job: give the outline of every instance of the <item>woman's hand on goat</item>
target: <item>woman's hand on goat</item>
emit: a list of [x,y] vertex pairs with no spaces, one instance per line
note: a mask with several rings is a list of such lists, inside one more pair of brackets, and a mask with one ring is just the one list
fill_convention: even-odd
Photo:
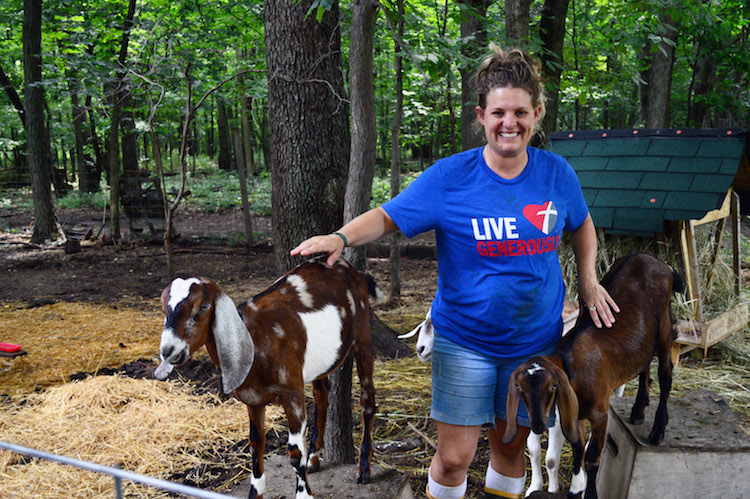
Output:
[[345,247],[357,247],[374,241],[385,234],[388,234],[398,229],[394,222],[382,207],[377,207],[358,216],[348,223],[337,232],[331,234],[315,236],[304,241],[289,252],[293,256],[299,255],[306,256],[318,253],[328,253],[327,264],[331,267],[341,255]]
[[587,309],[596,327],[600,329],[603,325],[609,328],[614,324],[615,320],[614,313],[619,313],[620,309],[614,300],[603,286],[597,282],[586,282],[583,278],[579,284],[579,296],[583,304]]
[[342,254],[345,246],[343,238],[337,234],[331,234],[315,236],[304,241],[290,251],[290,255],[295,256],[297,255],[306,256],[314,254],[325,253],[329,255],[326,261],[330,268]]

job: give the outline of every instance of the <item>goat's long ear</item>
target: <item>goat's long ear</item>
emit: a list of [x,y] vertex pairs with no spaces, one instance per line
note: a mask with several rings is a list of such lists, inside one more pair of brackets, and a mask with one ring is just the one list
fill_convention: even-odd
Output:
[[559,411],[561,422],[561,428],[567,440],[572,443],[577,443],[580,439],[578,428],[578,424],[579,404],[577,396],[571,385],[568,377],[563,370],[553,364],[547,365],[557,379],[557,384],[556,401]]
[[517,416],[520,399],[520,394],[517,385],[517,371],[514,371],[509,381],[508,395],[506,405],[506,428],[502,440],[505,445],[510,444],[515,438],[517,434]]
[[241,385],[246,379],[254,361],[254,344],[252,338],[235,305],[230,297],[223,293],[218,295],[215,301],[213,332],[220,364],[223,388],[225,393],[230,393]]
[[421,329],[425,324],[424,320],[423,322],[417,325],[414,329],[407,333],[400,335],[397,336],[398,339],[405,339],[410,338],[416,335]]

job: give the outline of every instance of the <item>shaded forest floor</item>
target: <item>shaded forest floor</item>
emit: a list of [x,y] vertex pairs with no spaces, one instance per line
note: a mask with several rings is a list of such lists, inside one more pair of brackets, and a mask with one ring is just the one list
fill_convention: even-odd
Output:
[[[1,212],[0,217],[0,325],[6,316],[19,313],[30,321],[54,319],[60,324],[74,320],[65,309],[54,309],[61,303],[87,303],[98,308],[101,322],[123,316],[145,316],[145,322],[134,329],[125,324],[106,327],[115,330],[114,355],[102,353],[93,364],[71,362],[52,380],[15,388],[9,382],[19,365],[30,362],[38,350],[54,351],[43,343],[56,335],[42,334],[38,344],[24,344],[29,356],[0,364],[0,407],[17,407],[28,394],[95,374],[118,374],[129,377],[150,379],[156,360],[161,323],[158,298],[168,279],[162,245],[130,237],[116,247],[102,238],[83,242],[80,252],[68,254],[61,245],[29,245],[31,216],[27,213]],[[181,238],[176,242],[175,267],[179,276],[205,276],[216,280],[237,303],[263,290],[277,278],[270,240],[269,219],[254,219],[257,244],[252,250],[235,244],[243,223],[239,212],[209,213],[187,211],[176,222]],[[379,414],[375,430],[375,462],[412,473],[414,494],[422,498],[426,473],[433,451],[428,440],[436,440],[435,426],[429,419],[430,368],[416,361],[410,351],[406,359],[381,352],[376,368]],[[402,265],[402,304],[376,308],[376,314],[393,334],[407,332],[423,319],[436,289],[437,263],[430,258],[403,258]],[[223,487],[248,476],[248,456],[244,438],[217,446],[215,452],[206,454],[207,465],[175,471],[169,476],[175,479],[205,487]],[[216,372],[203,356],[177,370],[172,377],[198,392],[215,391]],[[88,210],[68,210],[57,213],[66,228],[98,234],[103,214]],[[468,497],[479,497],[488,455],[487,441],[483,439],[470,473]],[[388,260],[381,258],[369,258],[368,269],[387,293],[390,281]],[[718,369],[717,378],[729,377],[732,383],[746,390],[750,382],[747,370],[722,371],[719,360],[709,362],[708,369]],[[269,437],[269,452],[284,452],[286,433],[277,431]],[[684,359],[682,371],[698,370],[705,361]],[[409,243],[426,248],[434,243],[429,234]],[[564,457],[562,476],[569,476],[569,454]],[[0,341],[13,342],[14,336],[3,337],[10,330],[0,330]],[[680,392],[680,375],[675,382],[675,391]],[[41,312],[41,319],[33,319],[35,310]],[[246,418],[241,410],[236,417]]]

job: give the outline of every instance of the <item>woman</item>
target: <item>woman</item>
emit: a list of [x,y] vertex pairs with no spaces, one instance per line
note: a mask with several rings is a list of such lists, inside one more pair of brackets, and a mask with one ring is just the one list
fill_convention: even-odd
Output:
[[579,274],[579,294],[597,327],[613,325],[618,307],[596,278],[595,263],[597,247],[595,230],[574,171],[561,156],[527,146],[544,115],[544,95],[539,63],[519,49],[504,51],[493,45],[491,54],[484,60],[476,77],[478,100],[476,114],[488,144],[438,161],[394,199],[353,219],[336,233],[310,238],[291,251],[291,255],[329,254],[327,262],[332,265],[346,246],[360,246],[398,229],[409,237],[435,228],[438,253],[438,288],[431,312],[436,334],[433,349],[431,417],[437,421],[439,447],[431,462],[427,488],[428,498],[459,499],[465,495],[467,470],[475,454],[482,426],[489,426],[490,460],[484,485],[488,497],[521,497],[525,483],[524,444],[530,426],[524,406],[518,409],[519,436],[507,447],[501,440],[505,427],[505,410],[509,378],[514,369],[530,357],[553,352],[562,331],[561,315],[565,291],[556,249],[563,230],[570,231]]

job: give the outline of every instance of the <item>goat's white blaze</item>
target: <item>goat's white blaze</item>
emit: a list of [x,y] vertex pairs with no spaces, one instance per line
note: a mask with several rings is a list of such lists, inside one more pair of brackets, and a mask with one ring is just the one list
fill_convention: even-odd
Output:
[[342,344],[341,336],[342,326],[342,320],[335,305],[330,304],[319,310],[299,314],[306,331],[307,339],[303,369],[303,379],[307,383],[312,381],[329,370],[337,359],[339,350]]
[[183,279],[177,278],[171,283],[169,295],[168,305],[171,310],[174,310],[178,304],[188,297],[192,284],[200,284],[200,280],[196,278]]
[[531,368],[527,370],[527,371],[529,375],[533,375],[537,372],[542,371],[545,369],[537,363],[533,363]]
[[308,290],[307,282],[300,276],[296,274],[292,274],[287,277],[287,281],[296,291],[302,304],[307,308],[313,308],[313,297]]
[[264,472],[259,478],[255,478],[252,474],[251,477],[251,486],[254,487],[258,495],[263,495],[265,491],[266,487],[266,476]]

